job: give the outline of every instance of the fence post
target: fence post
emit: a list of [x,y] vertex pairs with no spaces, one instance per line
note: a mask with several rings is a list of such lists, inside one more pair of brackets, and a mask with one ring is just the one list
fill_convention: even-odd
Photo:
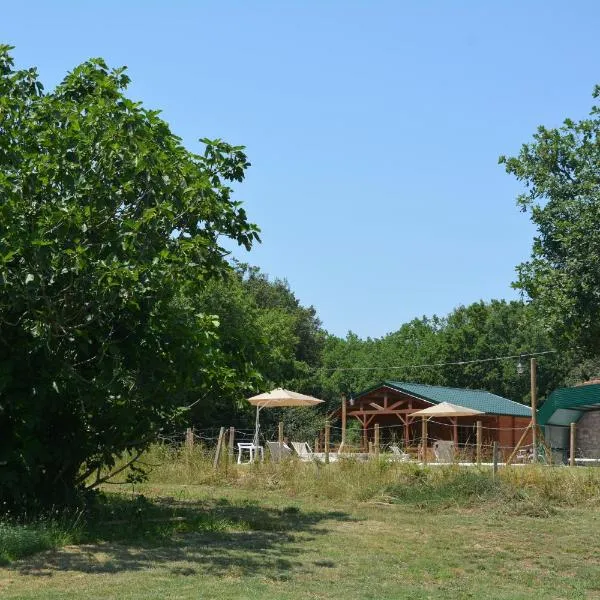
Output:
[[233,464],[234,452],[235,427],[231,427],[230,426],[229,430],[228,447],[228,453],[229,459]]
[[329,462],[329,456],[330,434],[330,423],[328,418],[325,423],[325,463],[328,464]]
[[189,451],[193,450],[194,444],[194,436],[192,428],[188,428],[187,427],[186,432],[185,442],[187,450]]
[[476,427],[476,461],[478,466],[480,466],[481,462],[482,437],[482,422],[477,420]]
[[576,435],[576,425],[574,422],[570,424],[570,461],[569,463],[572,468],[576,465],[575,460]]
[[213,467],[215,469],[217,469],[219,461],[221,451],[223,444],[223,440],[225,431],[225,427],[222,426],[220,429],[217,446],[214,460]]
[[279,453],[279,457],[279,461],[283,455],[284,429],[284,424],[281,420],[278,424],[278,437]]
[[374,446],[375,456],[377,457],[379,456],[380,446],[380,428],[378,423],[375,424],[374,441]]
[[493,445],[493,475],[495,479],[498,469],[498,442],[494,440]]
[[345,395],[341,395],[341,412],[342,418],[341,439],[341,443],[339,449],[340,453],[344,447],[346,443],[346,432],[347,410],[346,399]]
[[426,465],[427,463],[427,435],[428,437],[427,428],[427,418],[422,416],[422,444],[423,464]]

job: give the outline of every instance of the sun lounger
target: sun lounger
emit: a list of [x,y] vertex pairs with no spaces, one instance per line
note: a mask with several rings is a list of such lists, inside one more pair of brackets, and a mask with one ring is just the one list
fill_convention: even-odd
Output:
[[397,445],[393,444],[389,446],[392,453],[392,460],[397,461],[402,461],[402,462],[410,460],[410,455],[404,452],[397,446]]
[[[291,444],[301,461],[307,462],[315,460],[322,462],[325,462],[325,453],[321,452],[317,453],[313,452],[307,442],[291,442]],[[334,452],[329,452],[329,461],[334,462],[338,460],[338,453]]]
[[291,442],[292,446],[299,458],[303,461],[310,461],[314,459],[314,454],[307,442]]
[[271,460],[274,462],[279,462],[282,460],[290,457],[292,452],[288,445],[284,443],[267,441],[266,444],[271,456]]

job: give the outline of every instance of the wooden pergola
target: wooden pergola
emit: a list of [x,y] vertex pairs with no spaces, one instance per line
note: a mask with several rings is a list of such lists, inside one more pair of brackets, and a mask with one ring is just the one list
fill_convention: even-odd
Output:
[[[336,413],[343,418],[354,418],[361,424],[363,448],[368,448],[369,432],[376,423],[383,428],[389,427],[395,430],[400,426],[405,446],[414,445],[421,435],[419,424],[421,419],[411,416],[416,412],[439,403],[439,400],[426,398],[421,394],[412,393],[393,383],[389,384],[385,383],[373,388],[346,402],[345,410]],[[468,407],[467,396],[481,395],[483,404],[490,397],[490,411],[479,408],[485,413],[474,417],[461,417],[459,422],[458,417],[440,417],[434,420],[430,427],[431,436],[441,439],[453,440],[456,447],[472,435],[474,440],[476,422],[481,421],[486,431],[486,438],[500,442],[507,448],[515,446],[519,436],[519,427],[524,427],[529,423],[530,417],[518,415],[526,408],[507,399],[478,390],[463,390],[430,386],[419,386],[426,390],[431,390],[436,392],[450,390],[459,400],[453,399],[454,404]],[[507,411],[513,410],[515,414],[500,414],[493,409]],[[460,401],[460,391],[465,393],[464,405]],[[407,387],[420,385],[407,383]]]

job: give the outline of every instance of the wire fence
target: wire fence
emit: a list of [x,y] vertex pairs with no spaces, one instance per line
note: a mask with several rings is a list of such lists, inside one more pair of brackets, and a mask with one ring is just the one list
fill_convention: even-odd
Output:
[[[600,447],[593,448],[576,445],[572,462],[570,447],[551,447],[540,432],[535,450],[529,425],[514,427],[496,427],[480,424],[480,435],[478,440],[476,424],[451,423],[435,420],[428,420],[428,433],[424,440],[420,419],[409,424],[373,425],[366,427],[347,427],[344,436],[342,426],[330,425],[326,434],[324,428],[315,430],[313,436],[299,436],[285,430],[283,438],[287,447],[293,441],[305,443],[310,453],[321,454],[327,450],[333,455],[340,452],[346,456],[401,456],[407,460],[467,463],[492,462],[496,451],[496,458],[501,464],[509,459],[515,463],[523,463],[593,465],[600,465]],[[210,427],[164,433],[158,436],[158,442],[176,449],[191,445],[201,447],[205,452],[214,454],[218,446],[221,430],[225,432],[222,441],[223,448],[227,447],[229,453],[238,452],[241,444],[246,446],[255,442],[255,429],[246,429]],[[258,435],[258,445],[267,448],[269,442],[279,441],[278,426],[272,424],[260,429]]]

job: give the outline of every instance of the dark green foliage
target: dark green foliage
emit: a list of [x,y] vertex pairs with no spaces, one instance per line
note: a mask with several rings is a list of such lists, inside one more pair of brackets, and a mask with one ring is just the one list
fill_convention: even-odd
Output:
[[[533,244],[531,260],[518,266],[518,278],[515,286],[527,294],[545,324],[557,334],[564,347],[580,346],[588,354],[600,355],[600,107],[593,106],[589,118],[577,122],[567,119],[561,127],[550,129],[540,126],[531,143],[523,145],[519,155],[511,158],[501,157],[500,162],[505,164],[506,170],[526,185],[527,191],[518,197],[518,203],[522,210],[528,213],[538,232]],[[593,96],[597,99],[600,95],[600,87],[596,87]]]
[[[251,427],[254,411],[246,401],[248,396],[280,386],[306,393],[315,393],[316,369],[320,364],[322,349],[326,335],[312,307],[306,308],[301,305],[285,281],[276,279],[272,281],[256,268],[238,264],[235,270],[222,279],[212,281],[190,301],[202,312],[217,315],[219,322],[218,339],[214,342],[225,365],[219,379],[207,393],[206,400],[193,407],[193,423],[200,427],[222,424]],[[262,412],[263,431],[273,426],[283,416],[277,409]],[[304,411],[286,411],[285,423],[306,423],[307,416]],[[322,425],[322,414],[319,418]]]
[[[493,301],[487,303],[479,302],[457,308],[445,318],[438,317],[417,319],[401,326],[399,330],[379,339],[362,340],[350,333],[345,339],[330,337],[327,341],[323,355],[322,385],[324,394],[330,401],[329,408],[337,408],[340,394],[358,393],[385,379],[411,382],[486,390],[517,401],[529,403],[530,382],[527,374],[519,376],[516,367],[517,359],[442,366],[432,365],[518,355],[522,353],[544,351],[553,348],[552,339],[539,324],[532,309],[522,302]],[[572,358],[559,354],[539,356],[538,384],[540,396],[544,396],[557,386],[568,371]]]
[[241,181],[248,164],[242,148],[207,139],[203,156],[190,154],[155,111],[147,110],[123,95],[129,80],[123,69],[110,70],[100,58],[76,67],[53,92],[44,94],[34,70],[14,71],[8,47],[0,47],[0,463],[0,500],[17,506],[66,502],[91,474],[114,464],[116,454],[142,451],[161,429],[185,414],[183,408],[200,397],[222,373],[223,361],[215,345],[219,322],[181,299],[200,293],[206,281],[229,271],[218,237],[227,236],[250,249],[258,230],[248,222],[244,210],[232,199],[228,181]]

